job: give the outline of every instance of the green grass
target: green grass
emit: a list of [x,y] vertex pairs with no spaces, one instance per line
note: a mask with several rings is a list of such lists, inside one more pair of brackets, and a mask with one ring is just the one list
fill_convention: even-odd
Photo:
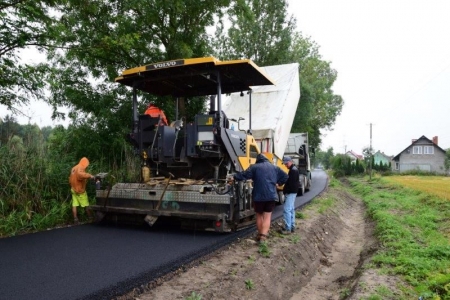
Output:
[[388,287],[381,285],[375,288],[375,293],[373,293],[369,296],[362,299],[363,300],[397,300],[394,294]]
[[350,289],[346,288],[344,288],[344,289],[340,291],[340,295],[339,299],[346,299],[351,293]]
[[251,279],[247,279],[246,281],[245,279],[245,283],[246,289],[250,290],[254,289],[255,285],[254,287],[254,283]]
[[342,187],[342,186],[341,182],[334,177],[335,176],[330,176],[329,185],[329,187],[335,188]]
[[[312,201],[310,205],[311,207],[315,207],[316,211],[320,213],[320,214],[324,214],[326,212],[332,207],[333,207],[336,201],[335,202],[336,199],[332,197],[327,197],[321,196]],[[329,186],[334,188],[337,189],[341,189],[344,187],[343,186],[340,181],[334,178],[335,177],[330,177]],[[298,218],[305,219],[306,217],[302,212],[301,215],[297,216],[298,211],[297,213],[296,211],[296,218]]]
[[298,219],[305,219],[306,217],[304,213],[300,211],[295,211],[295,218]]
[[[66,224],[72,217],[70,201],[67,201],[60,203],[53,201],[42,202],[42,212],[35,212],[31,210],[15,210],[3,215],[0,213],[0,236],[13,236],[25,233],[41,231],[58,226]],[[79,211],[79,216],[81,220],[84,216],[84,212]]]
[[394,297],[394,293],[387,287],[382,285],[380,286],[379,286],[375,289],[376,293],[382,297],[381,299],[394,299],[391,297]]
[[[369,183],[362,178],[349,178],[354,192],[361,196],[367,207],[367,214],[376,221],[375,232],[381,244],[381,249],[373,258],[372,262],[375,266],[386,269],[390,274],[399,275],[414,289],[414,293],[427,299],[450,299],[450,244],[447,230],[450,226],[450,202],[442,198],[412,189],[389,185],[378,178],[373,180]],[[379,295],[381,291],[377,291]]]
[[328,197],[321,197],[317,203],[318,207],[317,211],[321,214],[322,214],[328,211],[330,207],[331,207],[334,205],[335,201],[335,199]]
[[291,243],[296,244],[300,241],[300,237],[297,235],[293,235],[295,234],[289,236],[289,241],[290,239]]
[[383,298],[381,296],[377,295],[371,295],[368,297],[361,300],[383,300]]
[[201,294],[198,294],[194,292],[192,292],[191,295],[184,299],[189,300],[202,300],[202,298]]
[[249,264],[253,264],[256,260],[256,257],[252,255],[251,254],[248,258],[248,262]]
[[265,242],[261,242],[259,245],[259,247],[258,252],[264,257],[270,257],[271,252],[268,246],[268,244],[265,240]]

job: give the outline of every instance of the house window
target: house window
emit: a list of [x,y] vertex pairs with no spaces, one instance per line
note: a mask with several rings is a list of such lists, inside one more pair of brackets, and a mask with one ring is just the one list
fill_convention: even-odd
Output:
[[424,154],[434,154],[434,147],[432,146],[424,146]]
[[395,170],[399,170],[399,162],[396,162],[395,165]]
[[422,146],[414,146],[413,149],[413,154],[422,154]]

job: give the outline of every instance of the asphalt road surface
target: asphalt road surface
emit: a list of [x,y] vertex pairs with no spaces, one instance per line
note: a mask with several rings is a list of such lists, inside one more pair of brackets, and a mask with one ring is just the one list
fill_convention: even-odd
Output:
[[[105,299],[124,294],[136,287],[149,282],[233,241],[254,232],[254,227],[230,234],[221,234],[208,232],[184,231],[168,226],[127,226],[92,224],[87,224],[8,238],[0,239],[0,300],[40,300]],[[312,174],[313,181],[311,190],[296,199],[296,207],[302,206],[323,191],[327,183],[326,173],[321,170],[314,170]],[[277,206],[273,214],[273,219],[281,218],[283,210],[282,206]]]

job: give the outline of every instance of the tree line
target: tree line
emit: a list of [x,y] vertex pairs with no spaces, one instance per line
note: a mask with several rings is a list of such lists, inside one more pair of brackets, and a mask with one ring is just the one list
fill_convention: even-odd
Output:
[[336,177],[359,175],[367,174],[371,170],[386,174],[391,172],[391,162],[384,163],[381,161],[376,163],[372,152],[363,152],[364,159],[360,159],[352,160],[352,158],[346,154],[334,154],[334,149],[330,146],[326,151],[318,150],[312,161],[313,166],[321,166],[325,169],[329,169],[333,170],[333,175]]
[[[228,0],[206,1],[176,0],[121,1],[117,0],[46,0],[40,1],[23,0],[0,2],[0,101],[13,115],[21,113],[21,109],[34,99],[46,102],[53,108],[53,119],[70,119],[69,127],[36,128],[29,124],[24,134],[10,134],[14,122],[3,120],[0,144],[2,161],[7,160],[0,175],[0,217],[23,212],[24,223],[29,224],[33,215],[44,215],[65,201],[68,190],[67,177],[70,169],[84,155],[92,161],[91,171],[115,172],[119,180],[134,180],[139,174],[133,152],[124,137],[131,129],[131,89],[114,83],[114,79],[125,69],[160,61],[184,58],[213,56],[221,60],[238,59],[250,59],[260,66],[299,62],[299,72],[301,95],[291,132],[308,132],[310,145],[318,149],[321,143],[320,130],[331,128],[342,109],[343,99],[331,89],[338,73],[320,54],[320,47],[309,37],[304,36],[297,28],[295,17],[289,14],[287,0]],[[169,119],[174,119],[174,103],[171,99],[156,98],[141,92],[138,96],[139,111],[143,111],[148,102],[153,101],[167,113]],[[204,97],[181,100],[180,114],[188,120],[198,113],[207,110]],[[33,63],[23,60],[23,51],[30,48],[41,53],[46,60]],[[54,212],[58,220],[66,218],[62,210]],[[61,111],[62,106],[69,110],[67,114]]]
[[[333,175],[337,177],[368,174],[371,171],[386,175],[392,174],[392,162],[382,162],[384,161],[375,162],[375,159],[373,155],[374,151],[370,148],[363,148],[363,155],[364,159],[360,160],[358,159],[354,161],[346,154],[334,154],[334,149],[330,147],[325,151],[319,150],[314,152],[315,154],[311,161],[312,166],[316,167],[320,166],[327,170],[329,169],[333,171]],[[417,170],[411,170],[411,171],[399,173],[403,175],[434,175],[436,173]],[[444,162],[444,168],[447,174],[449,174],[450,166],[450,148],[446,150]]]

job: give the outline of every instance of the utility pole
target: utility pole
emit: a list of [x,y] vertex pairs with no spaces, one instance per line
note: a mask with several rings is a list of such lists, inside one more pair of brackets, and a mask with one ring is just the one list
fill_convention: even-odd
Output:
[[370,155],[369,158],[370,156],[369,165],[369,178],[371,181],[372,175],[372,123],[370,123],[370,144],[369,151]]

